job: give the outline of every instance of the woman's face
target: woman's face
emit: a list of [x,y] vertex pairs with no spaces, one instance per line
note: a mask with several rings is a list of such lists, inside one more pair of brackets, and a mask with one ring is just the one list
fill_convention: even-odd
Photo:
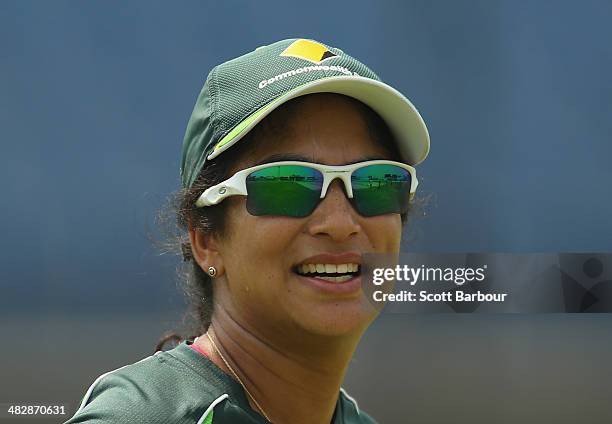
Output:
[[[303,218],[276,216],[253,216],[246,211],[246,197],[236,196],[228,198],[227,231],[224,237],[218,240],[218,258],[222,261],[223,277],[215,280],[215,303],[229,312],[233,318],[256,328],[273,328],[277,331],[294,333],[299,329],[322,335],[344,335],[361,333],[377,314],[358,285],[356,290],[336,290],[328,286],[344,284],[324,281],[315,282],[294,272],[297,265],[307,263],[361,262],[361,254],[368,252],[399,252],[402,225],[399,213],[370,217],[360,216],[349,203],[340,180],[336,179],[330,186],[325,197],[311,215]],[[352,100],[339,95],[319,94],[303,97],[278,134],[268,132],[251,153],[233,167],[233,172],[254,165],[275,155],[274,161],[299,157],[307,161],[330,165],[342,165],[375,158],[391,159],[388,153],[369,133],[363,113]],[[279,119],[273,114],[267,119]]]

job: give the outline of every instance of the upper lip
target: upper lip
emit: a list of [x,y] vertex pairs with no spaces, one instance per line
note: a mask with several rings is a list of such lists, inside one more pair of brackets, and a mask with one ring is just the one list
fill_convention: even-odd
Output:
[[312,256],[305,259],[298,263],[295,267],[305,264],[340,264],[355,263],[361,265],[362,259],[361,254],[354,252],[344,252],[342,253],[325,253]]

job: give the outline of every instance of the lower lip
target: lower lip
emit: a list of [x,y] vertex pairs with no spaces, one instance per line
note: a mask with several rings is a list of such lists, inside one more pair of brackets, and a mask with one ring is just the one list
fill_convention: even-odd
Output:
[[353,294],[359,292],[361,285],[361,276],[357,275],[352,278],[351,279],[341,283],[332,282],[318,278],[304,276],[297,274],[295,274],[303,283],[313,287],[320,291],[330,294]]

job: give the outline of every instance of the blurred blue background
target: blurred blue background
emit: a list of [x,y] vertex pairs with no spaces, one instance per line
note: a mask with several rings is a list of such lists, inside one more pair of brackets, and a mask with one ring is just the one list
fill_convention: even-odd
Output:
[[[76,403],[97,375],[150,354],[160,332],[175,327],[184,306],[175,276],[176,256],[160,254],[150,241],[161,236],[154,219],[168,195],[180,187],[179,166],[182,136],[197,95],[209,70],[218,63],[280,39],[296,37],[313,38],[340,48],[364,62],[413,101],[429,126],[432,142],[430,157],[418,168],[422,193],[434,195],[425,217],[408,224],[403,248],[412,251],[584,252],[612,250],[612,47],[612,3],[604,1],[422,1],[198,2],[147,2],[5,1],[0,4],[0,176],[2,183],[0,329],[7,339],[2,353],[0,402],[52,399]],[[610,316],[419,317],[395,316],[382,318],[366,335],[347,378],[347,389],[383,423],[407,422],[399,412],[406,404],[419,422],[437,422],[448,416],[460,422],[513,422],[538,418],[572,423],[588,412],[598,422],[612,415],[603,395],[612,393],[612,382],[599,378],[611,372]],[[39,379],[62,380],[54,390],[41,388]],[[395,396],[403,404],[390,409],[383,397]],[[431,349],[449,354],[429,363]],[[392,350],[394,362],[385,361],[383,345]],[[392,380],[399,389],[385,393],[385,382]],[[420,364],[410,360],[416,349],[424,356]],[[420,392],[416,402],[403,380]],[[579,383],[583,397],[576,401],[573,387]],[[442,395],[448,408],[436,408]]]

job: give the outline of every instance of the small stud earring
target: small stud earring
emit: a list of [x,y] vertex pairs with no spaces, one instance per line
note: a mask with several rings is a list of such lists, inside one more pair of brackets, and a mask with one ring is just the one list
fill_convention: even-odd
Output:
[[212,266],[211,265],[208,269],[208,272],[209,276],[213,277],[216,276],[217,272],[216,268]]

